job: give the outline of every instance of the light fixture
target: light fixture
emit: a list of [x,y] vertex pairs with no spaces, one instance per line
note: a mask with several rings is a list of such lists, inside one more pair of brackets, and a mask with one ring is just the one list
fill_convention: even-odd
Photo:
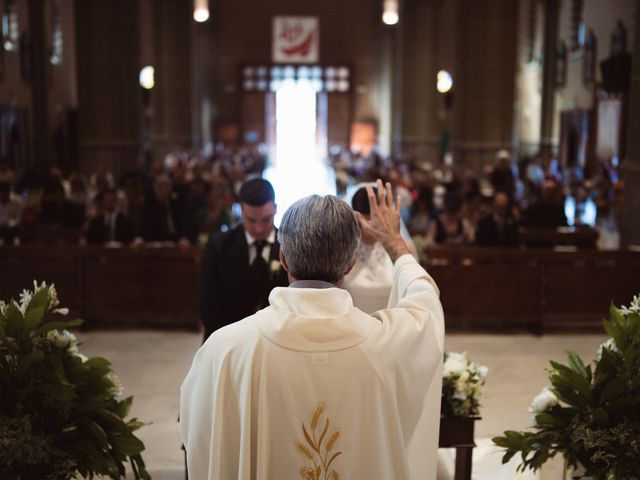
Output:
[[452,89],[453,83],[453,79],[451,75],[448,71],[444,70],[440,70],[437,74],[437,85],[436,85],[438,92],[443,93],[447,93]]
[[383,6],[382,22],[388,25],[393,25],[397,24],[399,20],[398,5],[398,0],[384,0]]
[[208,0],[194,0],[194,6],[193,17],[195,21],[200,22],[204,22],[208,20],[210,16],[209,8],[208,4]]
[[149,90],[153,88],[155,84],[154,73],[154,66],[145,66],[140,70],[139,79],[139,83],[142,88]]

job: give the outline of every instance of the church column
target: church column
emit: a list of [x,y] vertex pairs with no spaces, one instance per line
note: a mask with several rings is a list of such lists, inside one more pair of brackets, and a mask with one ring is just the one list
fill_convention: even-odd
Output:
[[46,51],[45,5],[43,0],[30,0],[28,4],[30,64],[29,62],[32,102],[32,125],[34,164],[40,167],[49,163],[48,153],[49,137],[47,106],[47,69],[48,61]]
[[[438,152],[437,146],[441,128],[439,116],[443,107],[435,87],[437,67],[452,69],[450,59],[440,52],[451,50],[448,44],[442,45],[438,43],[438,28],[443,21],[441,10],[445,9],[443,3],[433,1],[425,2],[405,1],[402,20],[404,27],[402,33],[403,42],[402,61],[402,77],[399,81],[402,93],[401,103],[397,102],[402,108],[398,114],[401,118],[402,149],[404,153],[417,155],[418,159],[436,161]],[[449,37],[456,36],[449,31]]]
[[544,35],[543,58],[543,78],[541,112],[540,137],[540,153],[544,156],[551,155],[553,139],[554,103],[555,91],[555,69],[559,16],[559,4],[558,0],[544,0]]
[[103,2],[89,2],[85,0],[75,0],[76,43],[78,82],[78,151],[83,171],[92,172],[103,166],[117,175],[140,164],[141,154],[141,121],[142,101],[138,77],[140,66],[139,1],[121,0],[111,0]]
[[461,1],[456,12],[458,33],[454,82],[455,103],[451,119],[452,147],[455,161],[479,172],[483,166],[494,161],[497,150],[510,147],[513,136],[513,127],[515,88],[514,74],[516,70],[518,2],[499,0],[478,0],[473,2]]
[[621,227],[621,246],[640,245],[640,136],[634,133],[640,131],[640,1],[636,1],[635,36],[632,57],[633,66],[630,96],[630,104],[627,131],[627,156],[624,169],[624,196],[623,219]]
[[[182,150],[191,148],[193,123],[192,110],[192,100],[193,76],[192,63],[193,49],[191,29],[196,27],[192,16],[192,2],[177,2],[173,0],[153,0],[153,26],[154,64],[156,68],[156,85],[153,91],[153,153],[155,161],[160,161],[170,152],[176,149]],[[210,24],[211,19],[205,23]]]

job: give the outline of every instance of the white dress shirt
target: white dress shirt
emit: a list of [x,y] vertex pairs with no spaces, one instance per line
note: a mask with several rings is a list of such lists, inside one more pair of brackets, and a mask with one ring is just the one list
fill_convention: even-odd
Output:
[[[269,264],[271,247],[272,247],[276,240],[276,233],[274,228],[271,232],[266,240],[268,244],[262,251],[262,256],[267,264]],[[245,229],[245,235],[247,243],[249,247],[249,264],[251,265],[255,259],[256,255],[256,248],[255,244],[256,240]]]

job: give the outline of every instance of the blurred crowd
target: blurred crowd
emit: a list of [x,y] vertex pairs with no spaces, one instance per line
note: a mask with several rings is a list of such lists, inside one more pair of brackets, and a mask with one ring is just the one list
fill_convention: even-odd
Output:
[[[0,245],[59,243],[136,247],[176,245],[183,248],[204,244],[211,234],[228,230],[239,220],[236,192],[246,178],[261,175],[267,164],[265,152],[258,149],[221,147],[209,158],[187,152],[174,152],[149,171],[131,170],[116,178],[107,170],[99,169],[89,175],[77,172],[65,175],[59,170],[14,172],[0,163]],[[457,165],[449,153],[437,165],[410,157],[385,158],[373,152],[365,156],[332,148],[329,157],[330,166],[335,170],[337,193],[342,195],[355,185],[381,178],[392,183],[403,199],[403,219],[411,234],[421,246],[466,245],[516,247],[521,244],[520,234],[523,228],[552,229],[565,226],[597,225],[610,230],[616,230],[621,209],[622,183],[614,166],[605,164],[595,178],[585,179],[578,169],[560,169],[555,161],[546,162],[540,157],[521,157],[516,163],[506,149],[496,152],[495,161],[478,173]]]
[[508,150],[498,150],[493,163],[486,165],[479,173],[455,164],[452,154],[445,154],[443,160],[437,164],[418,161],[414,158],[383,158],[373,153],[365,157],[336,151],[330,158],[336,172],[338,191],[345,191],[353,182],[367,182],[379,177],[392,182],[405,199],[403,217],[413,237],[419,239],[421,245],[466,245],[514,247],[521,245],[520,233],[524,230],[556,230],[562,227],[572,229],[596,228],[616,235],[621,216],[623,185],[617,165],[605,163],[592,178],[585,178],[583,170],[577,167],[561,168],[556,160],[545,159],[540,156],[522,156],[516,162]]

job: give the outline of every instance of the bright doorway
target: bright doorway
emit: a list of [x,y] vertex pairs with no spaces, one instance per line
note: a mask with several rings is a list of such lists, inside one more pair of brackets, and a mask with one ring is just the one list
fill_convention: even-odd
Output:
[[263,175],[274,185],[278,210],[275,222],[278,226],[286,209],[297,200],[307,195],[316,194],[324,195],[329,194],[335,195],[335,173],[326,164],[326,143],[319,140],[322,125],[318,125],[320,98],[317,88],[312,81],[305,79],[291,79],[282,81],[275,93],[275,154]]

